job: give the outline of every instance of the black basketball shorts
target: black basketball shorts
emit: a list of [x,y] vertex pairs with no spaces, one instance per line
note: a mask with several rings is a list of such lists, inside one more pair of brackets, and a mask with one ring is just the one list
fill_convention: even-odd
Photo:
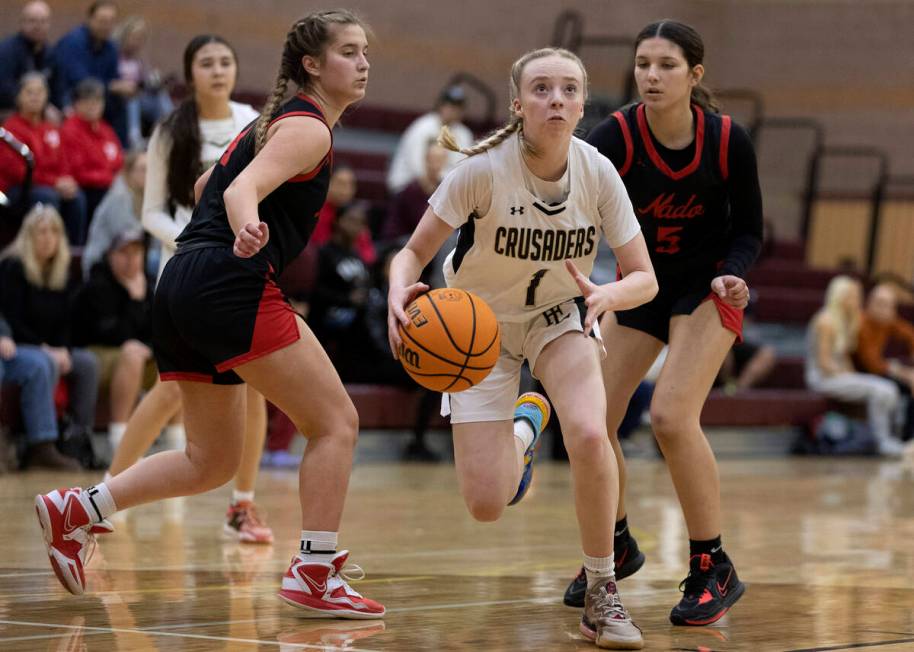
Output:
[[161,380],[185,380],[218,384],[241,384],[243,380],[232,370],[236,367],[288,346],[299,339],[297,317],[275,282],[271,268],[259,271],[254,261],[238,259],[227,246],[192,250],[176,255],[166,265],[157,286],[153,308],[153,345]]

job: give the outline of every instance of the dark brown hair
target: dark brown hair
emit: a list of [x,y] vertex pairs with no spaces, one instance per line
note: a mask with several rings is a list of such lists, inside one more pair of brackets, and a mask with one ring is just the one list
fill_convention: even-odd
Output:
[[177,205],[194,206],[194,183],[203,172],[201,159],[202,137],[200,132],[196,99],[192,91],[193,76],[192,69],[195,55],[203,47],[212,43],[222,44],[230,49],[237,65],[237,57],[235,51],[227,41],[218,35],[205,34],[194,37],[185,48],[183,59],[184,79],[191,91],[189,95],[164,121],[162,127],[169,135],[170,145],[167,164],[167,178],[166,183],[169,207],[172,212]]
[[[679,46],[682,51],[690,69],[704,62],[704,46],[703,41],[699,33],[689,25],[673,20],[665,19],[648,25],[639,33],[635,40],[635,51],[644,40],[656,37],[663,38]],[[691,101],[707,111],[719,112],[720,108],[712,92],[699,82],[691,90]]]

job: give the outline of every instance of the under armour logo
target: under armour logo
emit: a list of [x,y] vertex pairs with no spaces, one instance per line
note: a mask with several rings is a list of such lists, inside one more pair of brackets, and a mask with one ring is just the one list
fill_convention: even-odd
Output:
[[519,214],[523,215],[524,213],[524,208],[523,206],[515,207],[512,206],[510,209],[510,214],[512,215]]
[[570,315],[563,312],[561,305],[558,305],[547,310],[542,313],[547,325],[548,326],[555,325],[567,319]]

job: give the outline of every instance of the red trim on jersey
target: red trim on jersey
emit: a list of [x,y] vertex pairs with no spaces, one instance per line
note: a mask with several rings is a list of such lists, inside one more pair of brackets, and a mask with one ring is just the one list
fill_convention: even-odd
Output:
[[160,381],[166,381],[179,380],[196,382],[213,383],[213,376],[208,374],[189,372],[162,372],[160,375]]
[[317,112],[323,116],[323,112],[318,102],[312,97],[300,91],[296,95],[297,97],[310,103],[315,106]]
[[726,115],[722,117],[722,123],[720,141],[720,153],[719,157],[720,161],[720,166],[722,173],[723,179],[727,181],[729,172],[728,167],[728,151],[731,126],[731,117]]
[[245,136],[249,132],[252,127],[248,127],[236,136],[225,151],[219,160],[220,165],[225,166],[230,158],[231,155],[236,148],[241,138]]
[[295,183],[300,182],[308,181],[314,178],[322,169],[325,165],[332,162],[332,149],[314,169],[306,173],[294,176],[288,179],[287,182]]
[[300,338],[296,314],[285,300],[280,289],[271,278],[267,278],[259,305],[249,351],[216,365],[217,371],[221,373],[274,352],[290,345]]
[[[323,159],[312,170],[289,178],[286,182],[302,182],[310,180],[316,176],[327,162],[332,160],[333,135],[332,131],[323,116],[320,112],[298,111],[300,112],[290,112],[279,116],[270,122],[268,128],[280,120],[288,117],[297,116],[304,116],[313,118],[322,122],[330,130],[331,142],[330,149]],[[301,98],[314,103],[311,99],[299,94]]]
[[626,150],[626,156],[623,166],[618,171],[620,176],[624,176],[630,168],[633,158],[633,143],[632,138],[627,121],[621,111],[613,112],[613,114],[620,126]]
[[721,324],[725,329],[735,333],[737,337],[736,342],[740,344],[743,340],[742,330],[743,326],[744,310],[735,308],[722,300],[717,294],[712,291],[708,295],[702,302],[710,300],[714,302],[718,312]]
[[637,107],[637,121],[640,134],[651,160],[658,169],[674,180],[679,180],[693,173],[699,166],[702,154],[705,129],[704,114],[700,107],[694,105],[696,116],[695,154],[692,162],[680,170],[673,172],[661,157],[654,146],[647,123],[644,103]]

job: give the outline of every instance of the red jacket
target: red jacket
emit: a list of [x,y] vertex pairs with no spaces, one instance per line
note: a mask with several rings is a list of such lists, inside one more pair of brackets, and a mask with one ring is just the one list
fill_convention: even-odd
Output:
[[[54,186],[60,177],[70,175],[70,168],[62,146],[60,130],[49,122],[32,123],[18,114],[14,114],[4,122],[3,127],[32,150],[35,161],[35,167],[33,173],[33,185]],[[0,190],[6,191],[21,184],[25,175],[25,164],[20,157],[3,144],[0,148]]]
[[75,114],[66,120],[61,128],[61,137],[66,157],[75,179],[81,187],[95,189],[105,189],[110,186],[123,164],[123,151],[119,140],[112,128],[103,120],[93,124]]
[[[337,207],[326,201],[318,214],[318,222],[308,242],[309,246],[319,247],[329,241],[332,234],[332,227],[337,215]],[[354,246],[361,260],[367,265],[372,265],[376,260],[377,256],[371,236],[370,230],[366,227],[357,237]]]

